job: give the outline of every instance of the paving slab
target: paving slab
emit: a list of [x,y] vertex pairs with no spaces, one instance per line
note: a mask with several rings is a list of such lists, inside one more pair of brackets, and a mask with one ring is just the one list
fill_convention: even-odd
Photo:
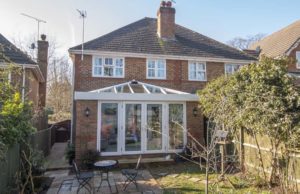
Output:
[[[101,177],[96,172],[94,178],[90,182],[93,188],[93,193],[98,194],[112,194],[116,193],[123,194],[163,194],[163,190],[152,176],[148,170],[140,170],[139,175],[137,179],[138,188],[136,188],[134,184],[130,184],[124,192],[123,189],[123,185],[126,179],[121,173],[120,171],[109,172],[109,179],[112,191],[111,192],[106,181],[103,182],[98,192],[97,189],[101,181]],[[75,178],[75,176],[71,174],[67,171],[63,171],[53,171],[45,173],[49,176],[54,177],[54,179],[51,186],[47,193],[48,194],[52,194],[57,193],[58,189],[64,180]],[[78,185],[78,181],[75,179],[72,181],[72,185],[65,186],[60,190],[59,194],[73,194],[77,193]],[[85,189],[81,189],[79,194],[90,193]]]

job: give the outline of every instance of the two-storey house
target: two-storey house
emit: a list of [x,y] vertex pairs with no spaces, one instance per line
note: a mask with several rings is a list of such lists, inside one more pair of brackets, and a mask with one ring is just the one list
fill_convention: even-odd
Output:
[[197,90],[201,90],[209,81],[225,73],[231,74],[242,65],[249,64],[254,58],[226,45],[179,25],[175,24],[175,9],[170,6],[160,6],[157,13],[157,19],[151,18],[145,18],[90,41],[84,43],[84,51],[80,45],[68,49],[74,63],[74,97],[72,129],[72,134],[76,149],[76,158],[79,159],[81,154],[88,149],[96,149],[100,151],[102,156],[141,154],[152,154],[172,153],[182,151],[187,143],[187,132],[198,138],[200,142],[204,142],[204,119],[198,107],[199,97],[195,94]]
[[[37,63],[30,57],[19,49],[1,34],[0,35],[0,71],[5,70],[5,77],[0,77],[0,81],[6,79],[19,90],[23,101],[27,100],[32,102],[35,111],[41,110],[45,107],[46,101],[46,87],[48,59],[48,42],[45,40],[46,36],[42,34],[42,40],[38,40],[38,50]],[[47,128],[47,119],[37,118],[34,124],[39,129],[43,129]]]

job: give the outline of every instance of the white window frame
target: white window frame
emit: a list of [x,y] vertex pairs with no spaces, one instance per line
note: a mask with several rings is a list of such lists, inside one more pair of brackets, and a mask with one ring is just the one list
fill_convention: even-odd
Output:
[[[296,51],[296,67],[297,69],[300,69],[300,51]],[[298,56],[299,56],[299,57]],[[298,59],[299,58],[299,59]]]
[[[166,78],[167,71],[167,67],[166,60],[164,59],[154,59],[150,58],[152,59],[147,59],[146,62],[146,78],[148,79],[152,79],[165,80]],[[159,61],[163,61],[164,65],[164,76],[162,77],[157,77],[158,68],[158,64],[157,62]],[[154,69],[154,75],[155,73],[154,77],[149,77],[148,73],[149,69]],[[154,68],[149,68],[148,65],[149,61],[154,61],[155,63]]]
[[[198,61],[189,61],[188,64],[188,77],[189,81],[193,81],[206,82],[207,80],[207,71],[206,62]],[[201,71],[199,72],[203,72],[205,73],[204,80],[198,79],[197,78],[195,79],[191,78],[190,75],[190,66],[194,63],[196,63],[196,72]],[[200,70],[198,67],[199,64],[203,64],[204,66],[204,70]]]
[[238,70],[243,66],[243,64],[231,63],[225,63],[224,67],[224,71],[225,75],[231,75],[237,71],[233,71],[233,70],[232,68],[232,72],[228,73],[226,71],[226,67],[229,66],[240,66]]
[[[103,56],[93,56],[92,63],[92,77],[96,77],[111,78],[125,78],[125,58],[123,57],[119,57]],[[107,58],[111,58],[113,61],[112,67],[113,69],[113,76],[110,76],[104,75],[105,59]],[[123,71],[123,75],[119,76],[116,76],[116,70],[118,67],[116,65],[116,60],[118,59],[122,59],[123,61],[123,65],[122,69]],[[98,59],[101,58],[102,60],[102,74],[100,75],[96,74],[94,70],[94,68],[96,64],[96,59]]]
[[[171,149],[169,146],[169,114],[168,116],[169,110],[169,104],[183,104],[183,126],[186,130],[187,124],[186,111],[187,105],[186,107],[186,102],[180,102],[176,101],[168,102],[158,101],[160,102],[140,101],[133,102],[129,101],[98,101],[97,126],[97,150],[101,151],[101,107],[103,103],[118,103],[118,135],[117,140],[118,138],[117,151],[115,152],[102,152],[99,154],[102,156],[118,156],[122,155],[143,154],[168,153],[180,153],[184,149]],[[141,142],[141,151],[125,151],[125,108],[126,104],[141,104],[142,117]],[[166,135],[162,135],[162,150],[147,150],[147,137],[146,135],[147,131],[146,127],[147,121],[147,104],[162,104],[162,132]],[[184,141],[184,147],[187,143],[187,132],[185,129],[183,132],[184,136],[183,143]]]

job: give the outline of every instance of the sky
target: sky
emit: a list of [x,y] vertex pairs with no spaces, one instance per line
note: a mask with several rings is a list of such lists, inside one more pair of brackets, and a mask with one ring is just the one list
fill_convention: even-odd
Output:
[[[82,22],[76,9],[87,10],[85,40],[90,40],[98,37],[145,17],[151,17],[156,18],[156,14],[161,0],[0,0],[0,33],[11,40],[27,41],[37,36],[37,22],[20,14],[24,13],[44,20],[48,23],[40,25],[40,33],[46,34],[50,40],[55,40],[59,48],[59,53],[65,55],[70,47],[80,44],[82,40]],[[188,0],[176,0],[176,23],[186,27],[217,40],[225,43],[229,40],[235,37],[245,37],[259,33],[270,34],[292,23],[300,18],[299,10],[300,4],[300,0]]]

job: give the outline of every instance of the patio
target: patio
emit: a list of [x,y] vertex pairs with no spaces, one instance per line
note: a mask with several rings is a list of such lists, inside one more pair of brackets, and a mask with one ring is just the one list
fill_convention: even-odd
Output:
[[[112,190],[111,193],[107,183],[103,181],[102,186],[97,193],[97,189],[99,185],[101,180],[100,175],[98,171],[94,171],[95,176],[90,183],[94,189],[95,194],[99,193],[106,194],[114,193],[135,194],[158,194],[163,193],[163,191],[156,181],[152,176],[148,170],[140,170],[137,180],[138,186],[137,190],[133,183],[127,187],[126,191],[123,191],[123,186],[125,178],[120,171],[109,172],[109,178]],[[72,185],[66,186],[61,188],[59,194],[73,194],[77,193],[78,183],[75,177],[75,174],[70,174],[68,170],[61,170],[59,171],[50,171],[46,173],[47,176],[55,178],[54,179],[47,193],[48,194],[56,194],[61,184],[64,180],[73,179]],[[79,193],[81,194],[90,193],[86,189],[81,189]],[[117,188],[119,190],[116,190],[116,186]]]

